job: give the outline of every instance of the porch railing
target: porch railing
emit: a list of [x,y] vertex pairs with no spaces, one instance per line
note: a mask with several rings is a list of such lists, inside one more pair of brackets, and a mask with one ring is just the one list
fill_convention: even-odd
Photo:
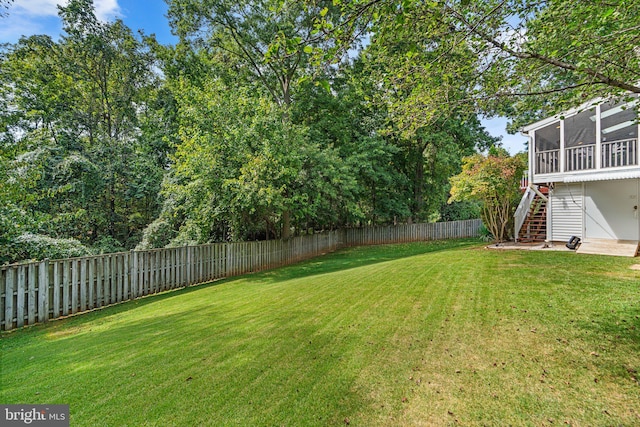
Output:
[[551,173],[555,173],[559,172],[559,156],[560,150],[546,150],[542,151],[536,152],[536,173],[541,174]]
[[566,149],[566,171],[578,171],[591,169],[595,169],[595,145],[586,145],[584,146],[574,147]]
[[623,140],[602,143],[602,168],[638,165],[638,160],[637,139],[627,139]]
[[[638,139],[634,138],[608,142],[602,142],[600,155],[601,162],[600,169],[612,168],[630,166],[635,166],[639,164],[639,154]],[[565,151],[565,171],[570,172],[588,170],[596,168],[596,145],[592,144],[583,146],[568,148]],[[535,174],[541,174],[556,173],[560,172],[559,167],[559,158],[560,150],[548,150],[535,152]]]
[[520,182],[520,188],[523,192],[524,191],[528,188],[529,184],[528,177],[528,170],[524,170]]

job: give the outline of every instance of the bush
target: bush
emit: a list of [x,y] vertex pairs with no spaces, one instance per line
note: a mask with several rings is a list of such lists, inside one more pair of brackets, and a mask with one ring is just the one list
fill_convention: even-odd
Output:
[[135,250],[146,250],[156,248],[161,248],[167,246],[177,234],[172,224],[162,217],[160,217],[149,224],[143,232],[142,239],[140,243],[136,246]]
[[114,238],[110,236],[104,236],[99,239],[96,242],[92,247],[93,251],[100,254],[120,252],[126,251],[126,249],[121,242]]
[[8,246],[11,256],[10,262],[32,260],[55,259],[68,258],[82,256],[91,254],[90,249],[83,245],[76,239],[59,239],[39,234],[35,234],[27,232],[20,235],[11,242]]
[[479,238],[484,242],[491,242],[495,240],[494,236],[493,235],[489,229],[483,224],[481,224],[479,231]]
[[474,219],[480,218],[481,210],[480,203],[475,201],[454,201],[443,206],[441,210],[441,221],[454,221]]

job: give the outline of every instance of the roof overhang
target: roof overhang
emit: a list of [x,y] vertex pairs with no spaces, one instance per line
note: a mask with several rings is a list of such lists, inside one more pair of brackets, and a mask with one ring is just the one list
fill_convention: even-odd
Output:
[[520,130],[520,132],[525,133],[541,128],[550,124],[558,121],[566,117],[574,115],[582,111],[593,108],[597,105],[607,100],[605,98],[599,97],[586,102],[575,108],[570,109],[559,113],[555,115],[541,120],[523,127]]
[[633,169],[635,170],[630,170],[613,172],[609,171],[603,172],[574,175],[565,176],[563,182],[568,183],[572,183],[596,181],[614,180],[629,179],[636,179],[640,178],[640,169]]

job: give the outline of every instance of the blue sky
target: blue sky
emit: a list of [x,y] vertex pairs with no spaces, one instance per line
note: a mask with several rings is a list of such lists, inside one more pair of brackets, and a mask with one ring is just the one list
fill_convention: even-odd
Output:
[[[57,14],[57,4],[65,4],[66,0],[14,0],[8,11],[8,16],[0,18],[0,43],[16,43],[22,35],[47,34],[55,38],[61,34],[61,26]],[[159,43],[174,43],[176,39],[172,36],[166,16],[167,6],[165,0],[94,0],[94,4],[98,18],[104,20],[120,18],[134,31],[141,29],[147,34],[155,33]],[[525,150],[526,139],[520,135],[507,135],[506,130],[507,118],[495,118],[482,121],[488,131],[495,136],[503,136],[503,145],[512,154]]]

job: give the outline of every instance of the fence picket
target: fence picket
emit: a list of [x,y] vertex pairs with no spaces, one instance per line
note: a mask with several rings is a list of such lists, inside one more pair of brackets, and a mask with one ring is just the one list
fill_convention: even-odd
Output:
[[229,242],[142,251],[133,251],[89,257],[4,266],[0,275],[0,291],[4,291],[4,299],[0,308],[0,328],[7,330],[43,321],[146,295],[226,277],[269,269],[305,259],[343,247],[372,244],[471,237],[477,236],[481,223],[478,219],[448,223],[404,224],[383,227],[355,228],[294,237],[286,241],[272,240],[257,242]]
[[49,296],[50,298],[49,291],[50,287],[49,278],[49,261],[50,260],[46,259],[40,263],[39,268],[39,289],[38,293],[39,297],[39,309],[38,322],[45,322],[49,320]]
[[111,261],[111,256],[107,256],[107,257],[103,259],[103,270],[104,272],[103,283],[104,305],[109,305],[111,302],[111,282],[112,278],[111,267],[112,266]]
[[127,301],[134,298],[131,294],[131,287],[129,279],[129,253],[125,252],[122,256],[122,296],[123,300]]
[[70,260],[63,260],[63,277],[62,284],[63,282],[62,297],[62,315],[66,317],[69,313],[70,299],[69,291],[70,269]]
[[14,313],[13,309],[14,305],[14,269],[8,269],[6,273],[5,284],[5,320],[4,329],[9,330],[13,329],[13,321]]
[[24,265],[20,265],[17,270],[17,285],[16,308],[16,326],[19,328],[24,326],[25,312],[25,273],[25,269]]
[[88,296],[88,309],[92,310],[95,306],[95,258],[90,258],[87,260],[88,266],[87,274]]
[[80,268],[80,280],[79,284],[80,294],[80,311],[86,311],[87,307],[87,296],[88,292],[87,279],[87,264],[86,259],[83,258],[79,260]]
[[59,318],[61,310],[60,309],[60,273],[61,273],[60,269],[61,263],[57,261],[53,263],[53,305],[52,318]]
[[71,263],[71,313],[74,314],[77,312],[78,304],[78,287],[79,275],[78,260],[74,259]]

